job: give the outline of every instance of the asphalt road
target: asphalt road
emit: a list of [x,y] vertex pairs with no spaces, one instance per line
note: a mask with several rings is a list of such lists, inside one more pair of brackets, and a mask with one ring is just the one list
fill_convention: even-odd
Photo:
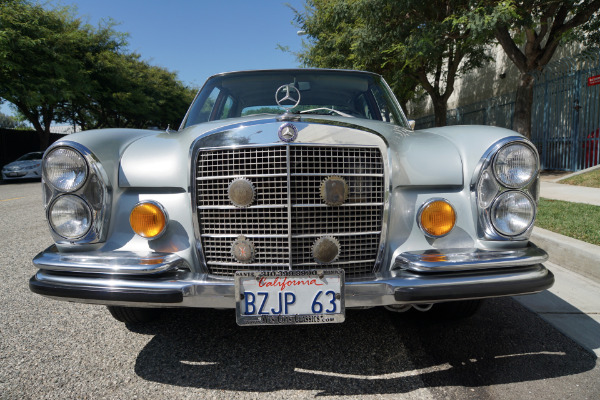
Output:
[[308,398],[326,396],[330,398],[489,399],[600,399],[600,368],[596,358],[510,298],[489,300],[474,318],[458,322],[439,322],[402,314],[392,314],[382,309],[349,310],[344,324],[291,327],[238,327],[232,310],[173,310],[160,321],[141,328],[124,325],[113,319],[104,307],[55,301],[30,293],[27,280],[35,271],[30,259],[52,243],[43,215],[39,182],[0,185],[0,388],[0,399],[109,399]]

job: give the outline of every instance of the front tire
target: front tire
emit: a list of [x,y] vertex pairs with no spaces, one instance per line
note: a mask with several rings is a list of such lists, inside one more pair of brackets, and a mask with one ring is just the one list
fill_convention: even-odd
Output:
[[114,306],[107,306],[110,313],[115,319],[121,322],[135,324],[145,323],[153,321],[159,318],[160,314],[159,309],[145,308],[132,307]]

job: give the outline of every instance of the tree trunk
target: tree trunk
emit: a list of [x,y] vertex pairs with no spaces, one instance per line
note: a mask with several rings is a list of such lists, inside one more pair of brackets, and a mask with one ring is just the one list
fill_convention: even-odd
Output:
[[447,101],[441,97],[437,97],[431,96],[433,104],[435,117],[435,126],[438,127],[447,126]]
[[531,124],[533,99],[534,79],[532,75],[525,73],[521,73],[519,85],[516,93],[514,117],[513,120],[513,129],[529,139],[531,138]]

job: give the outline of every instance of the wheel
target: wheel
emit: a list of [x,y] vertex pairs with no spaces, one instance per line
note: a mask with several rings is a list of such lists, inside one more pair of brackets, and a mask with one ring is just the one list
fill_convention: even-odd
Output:
[[449,320],[467,318],[473,316],[479,309],[484,300],[479,299],[477,300],[468,300],[439,303],[435,304],[432,309],[428,312],[435,318]]
[[158,309],[148,308],[127,307],[119,306],[107,306],[108,310],[115,319],[121,322],[134,324],[150,322],[159,318],[160,313]]

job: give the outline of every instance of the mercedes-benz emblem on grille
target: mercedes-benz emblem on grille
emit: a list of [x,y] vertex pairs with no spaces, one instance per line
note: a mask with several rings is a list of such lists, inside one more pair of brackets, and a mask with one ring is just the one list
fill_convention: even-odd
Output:
[[[275,99],[278,105],[287,111],[297,106],[300,102],[301,97],[300,92],[296,87],[290,84],[291,85],[283,85],[278,88],[275,95]],[[288,104],[282,104],[286,102]]]
[[291,123],[285,123],[279,127],[278,134],[279,138],[284,142],[288,142],[286,143],[292,142],[297,138],[298,132],[297,128]]

